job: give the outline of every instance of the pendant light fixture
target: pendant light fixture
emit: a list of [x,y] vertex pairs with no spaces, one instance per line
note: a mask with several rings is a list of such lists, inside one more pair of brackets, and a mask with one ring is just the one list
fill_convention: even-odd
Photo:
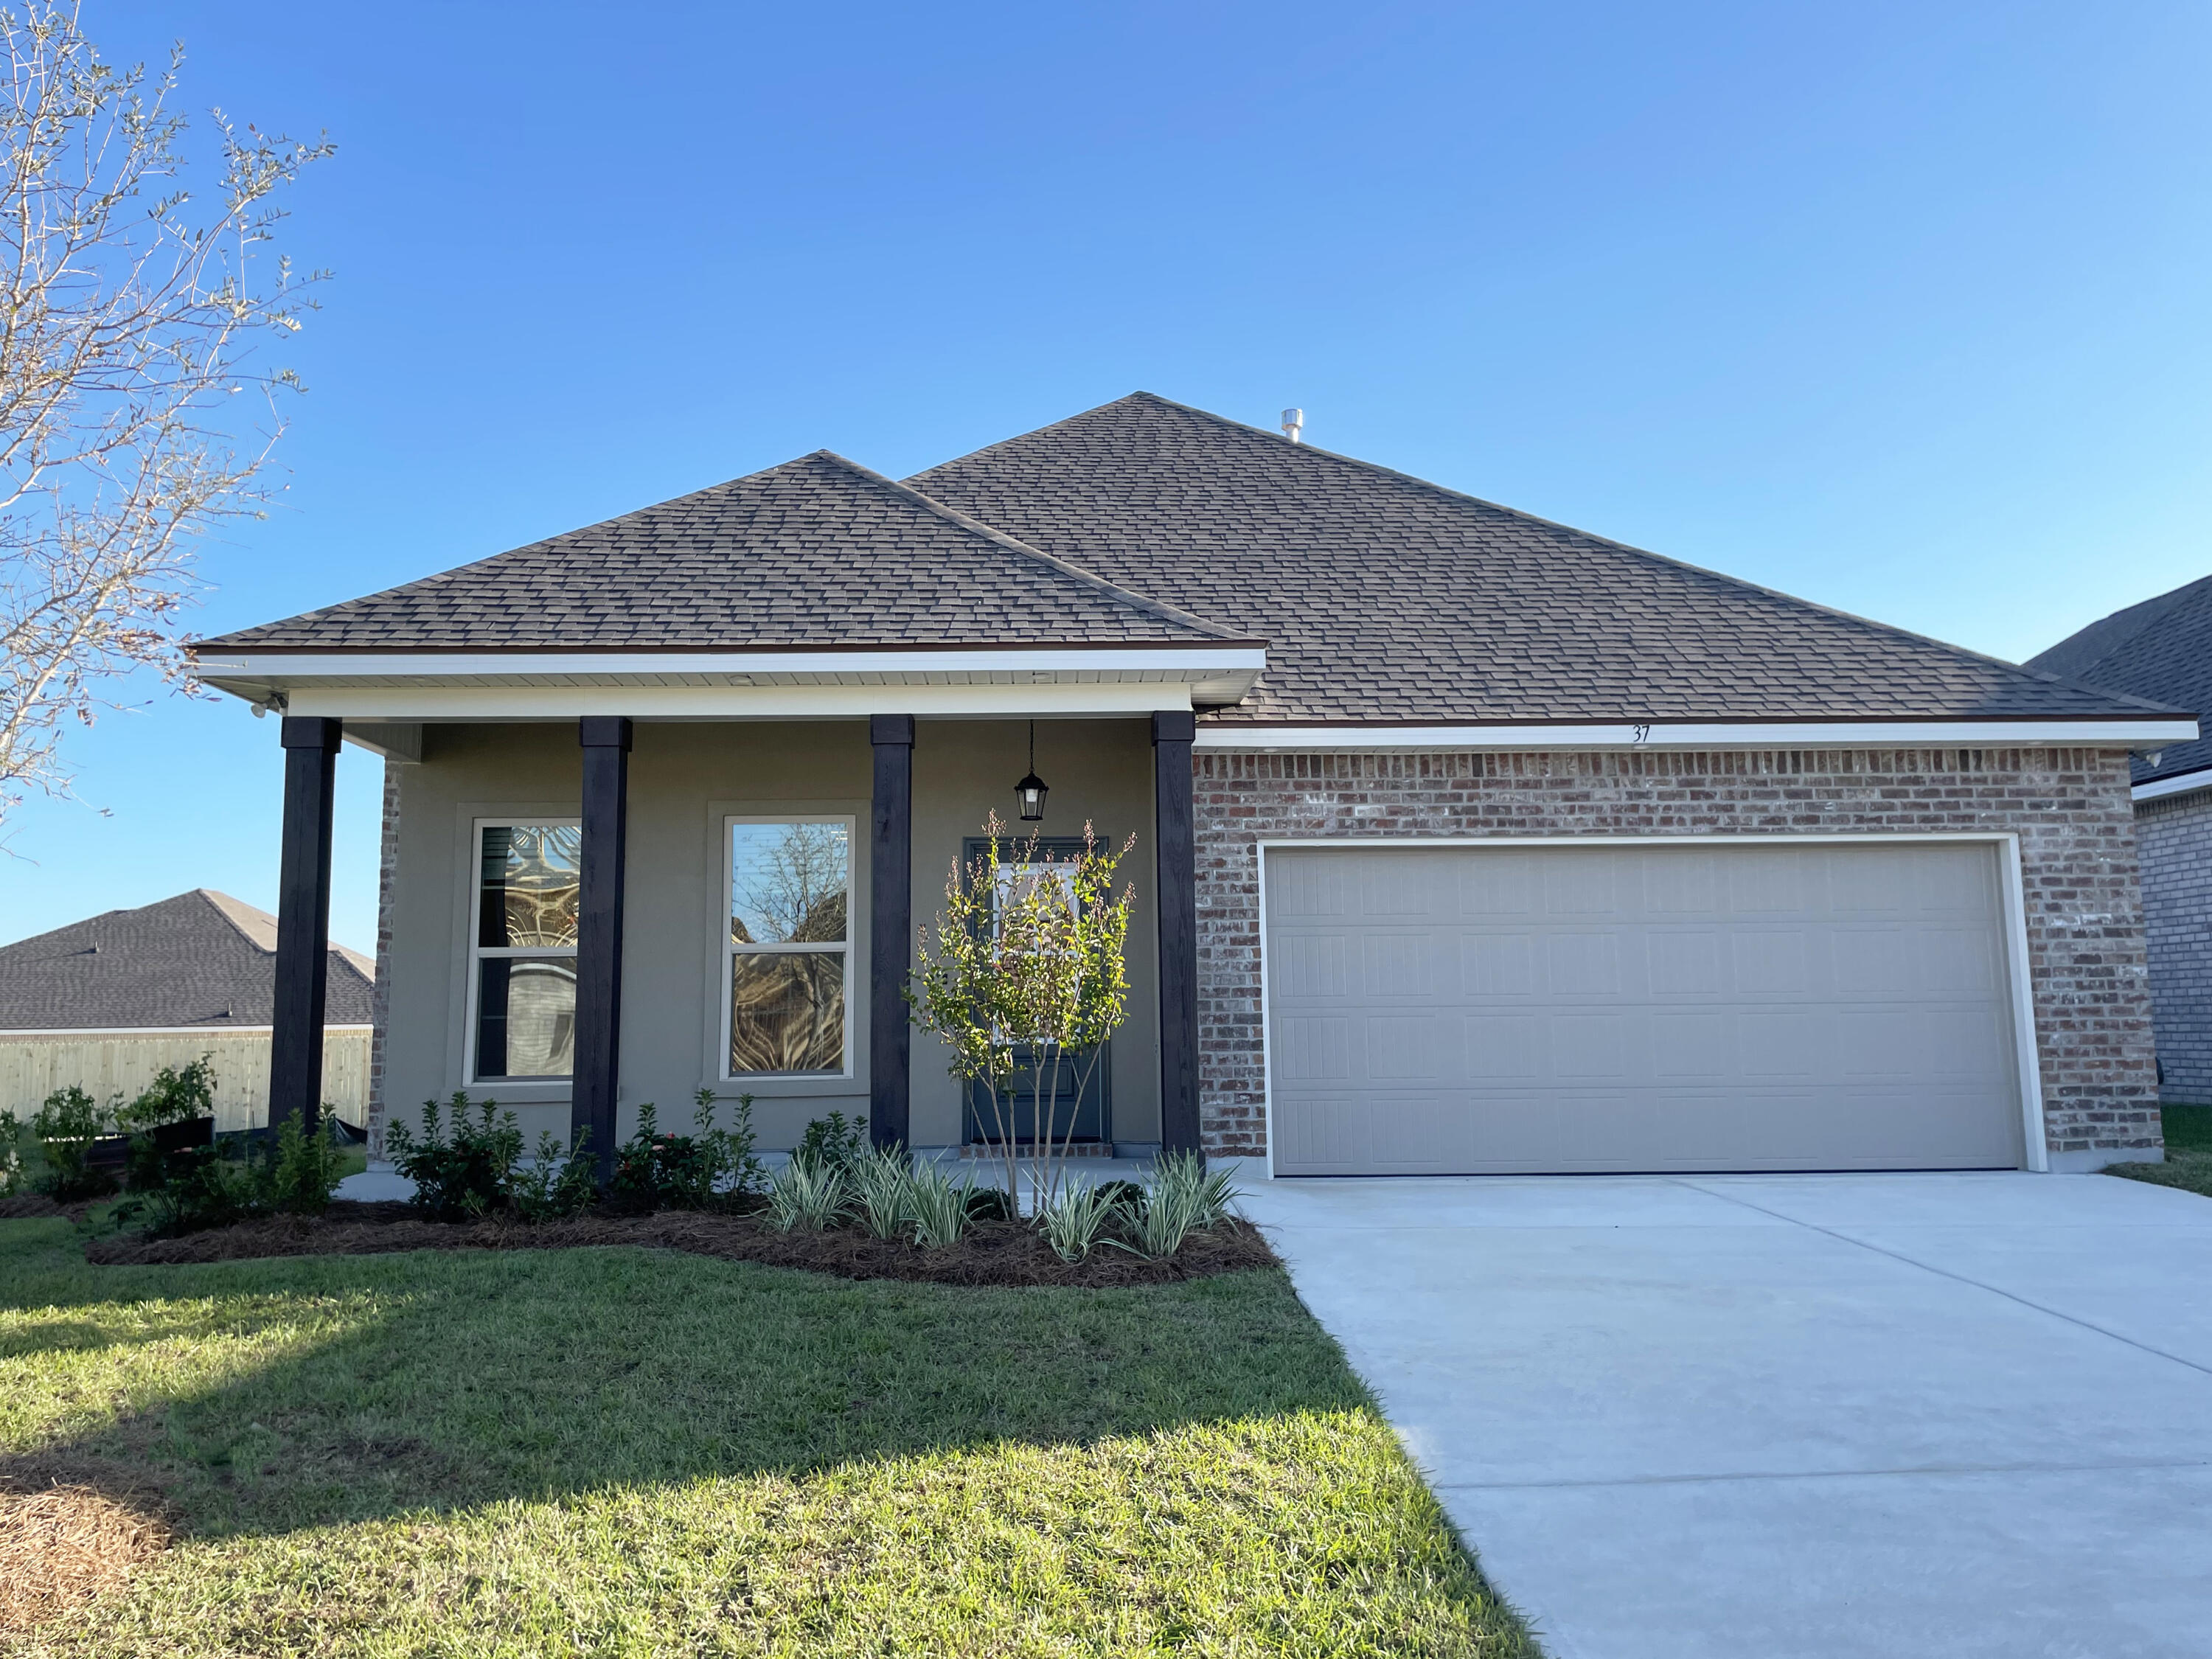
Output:
[[1030,770],[1016,785],[1021,821],[1030,823],[1040,822],[1043,817],[1048,787],[1035,773],[1035,721],[1030,723]]

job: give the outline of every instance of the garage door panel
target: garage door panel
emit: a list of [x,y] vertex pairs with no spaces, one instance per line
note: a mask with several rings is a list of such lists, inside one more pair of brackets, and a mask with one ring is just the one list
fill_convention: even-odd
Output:
[[1990,1167],[2019,1162],[2019,1097],[1995,854],[1988,846],[1716,846],[1693,848],[1295,849],[1267,855],[1268,1070],[1278,1170],[1286,1174]]

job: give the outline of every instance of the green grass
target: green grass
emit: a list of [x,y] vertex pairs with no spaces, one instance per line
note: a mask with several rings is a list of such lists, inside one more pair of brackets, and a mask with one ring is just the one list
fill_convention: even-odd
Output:
[[2107,1172],[2132,1179],[2174,1187],[2212,1198],[2212,1105],[2167,1105],[2160,1111],[2166,1158],[2161,1164],[2133,1163],[2112,1165]]
[[41,1626],[22,1651],[81,1655],[1027,1655],[1098,1654],[1525,1655],[1534,1649],[1486,1589],[1336,1348],[1272,1271],[1132,1291],[994,1291],[859,1282],[635,1249],[318,1258],[175,1268],[88,1268],[64,1222],[0,1222],[0,1451],[156,1474],[181,1525],[178,1543],[91,1611]]

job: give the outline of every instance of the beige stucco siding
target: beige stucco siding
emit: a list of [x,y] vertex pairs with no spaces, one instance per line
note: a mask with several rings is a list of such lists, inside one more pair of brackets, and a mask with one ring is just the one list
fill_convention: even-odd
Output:
[[[835,1109],[865,1116],[868,1096],[869,806],[873,763],[865,721],[639,724],[631,757],[619,1132],[629,1133],[639,1103],[656,1102],[664,1121],[688,1121],[691,1093],[705,1083],[727,1097],[750,1091],[763,1147],[790,1146],[811,1118]],[[422,763],[399,768],[385,1091],[387,1109],[412,1115],[422,1100],[465,1086],[468,927],[472,913],[471,823],[479,818],[575,816],[581,757],[570,724],[515,724],[429,727]],[[719,1078],[723,821],[728,817],[786,811],[849,814],[855,820],[850,1078],[724,1082]],[[1052,787],[1047,833],[1079,834],[1087,815],[1106,833],[1141,836],[1128,868],[1140,895],[1131,943],[1132,1017],[1113,1054],[1115,1133],[1122,1139],[1158,1138],[1157,1004],[1151,885],[1152,755],[1142,720],[1040,722],[1037,766]],[[992,807],[1011,815],[1012,784],[1027,765],[1025,723],[921,722],[915,750],[914,890],[916,923],[935,915],[948,868]],[[933,1040],[915,1034],[910,1134],[915,1145],[952,1145],[960,1136],[959,1095]],[[526,1135],[567,1130],[566,1085],[498,1084],[470,1086],[515,1108]]]

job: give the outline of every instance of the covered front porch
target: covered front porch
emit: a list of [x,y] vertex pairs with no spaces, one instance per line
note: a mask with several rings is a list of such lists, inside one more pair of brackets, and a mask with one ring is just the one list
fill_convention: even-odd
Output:
[[[458,1091],[514,1109],[526,1138],[582,1132],[604,1161],[651,1102],[665,1127],[687,1126],[700,1090],[726,1103],[748,1095],[763,1149],[793,1146],[811,1120],[841,1111],[881,1144],[943,1151],[975,1144],[983,1124],[935,1038],[913,1029],[903,990],[953,866],[973,862],[989,813],[1062,857],[1091,825],[1101,842],[1137,841],[1121,871],[1138,897],[1129,941],[1130,1012],[1075,1109],[1078,1146],[1101,1158],[1200,1146],[1190,708],[1023,708],[994,709],[715,718],[635,714],[397,720],[296,712],[299,702],[331,698],[293,689],[281,731],[288,758],[271,1115],[317,1111],[335,750],[348,739],[381,752],[386,763],[374,1112],[377,1127]],[[1049,787],[1039,820],[1019,823],[1016,785],[1032,768]]]

